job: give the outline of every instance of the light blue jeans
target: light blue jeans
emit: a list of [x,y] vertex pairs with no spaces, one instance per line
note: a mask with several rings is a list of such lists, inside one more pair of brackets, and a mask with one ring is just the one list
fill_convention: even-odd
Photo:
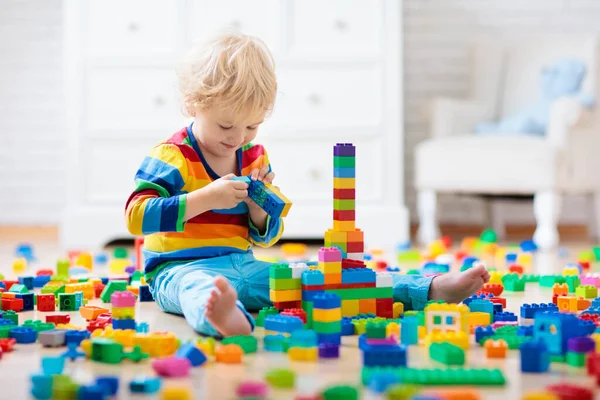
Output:
[[[244,253],[234,253],[224,256],[190,261],[168,266],[159,272],[150,283],[150,289],[156,302],[163,311],[184,316],[188,322],[198,333],[209,336],[220,337],[220,335],[208,321],[205,315],[205,305],[212,290],[216,288],[213,283],[215,277],[220,275],[228,279],[238,294],[237,304],[254,328],[255,322],[249,311],[257,311],[264,307],[272,305],[269,292],[269,268],[272,263],[255,260],[252,251]],[[394,283],[393,294],[394,300],[404,302],[406,309],[423,309],[428,299],[429,288],[432,278],[415,275],[394,275]]]

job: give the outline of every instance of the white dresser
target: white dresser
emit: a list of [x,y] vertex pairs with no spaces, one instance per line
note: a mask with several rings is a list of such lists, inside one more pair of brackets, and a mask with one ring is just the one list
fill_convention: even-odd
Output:
[[401,0],[393,0],[65,0],[65,24],[69,162],[68,200],[61,230],[63,245],[67,248],[95,249],[114,239],[130,237],[124,225],[124,205],[133,187],[133,177],[144,156],[152,146],[189,122],[181,114],[173,66],[191,42],[226,26],[233,26],[264,39],[276,57],[279,92],[274,114],[260,130],[258,142],[266,145],[277,178],[275,182],[294,204],[286,221],[285,238],[322,238],[324,231],[332,225],[333,145],[338,142],[353,142],[357,147],[357,226],[364,230],[367,246],[388,247],[408,239],[408,217],[403,194],[403,165]]

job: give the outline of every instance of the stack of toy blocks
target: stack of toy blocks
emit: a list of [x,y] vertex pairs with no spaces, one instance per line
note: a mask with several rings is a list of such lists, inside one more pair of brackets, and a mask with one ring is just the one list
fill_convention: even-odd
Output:
[[342,317],[341,308],[341,300],[338,295],[329,293],[324,293],[313,297],[312,318],[313,316],[312,328],[317,334],[319,344],[324,343],[341,344],[341,321]]
[[136,298],[134,294],[128,291],[113,292],[110,298],[112,307],[112,325],[113,329],[136,329],[135,314],[135,310]]
[[292,268],[287,264],[274,264],[270,266],[269,274],[270,280],[270,300],[274,303],[274,307],[280,310],[289,309],[300,308],[302,304],[301,277],[302,270]]
[[291,335],[289,345],[288,355],[291,360],[298,361],[316,361],[318,358],[318,343],[317,335],[314,331],[306,330],[296,330]]

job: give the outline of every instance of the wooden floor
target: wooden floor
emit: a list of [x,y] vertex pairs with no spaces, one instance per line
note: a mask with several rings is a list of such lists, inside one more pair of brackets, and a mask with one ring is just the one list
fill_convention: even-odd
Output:
[[[234,399],[234,389],[241,380],[263,380],[266,370],[279,367],[294,369],[297,374],[297,382],[294,391],[272,391],[271,399],[291,399],[298,394],[315,394],[328,385],[339,384],[348,384],[360,387],[361,355],[357,349],[357,337],[344,337],[340,359],[315,363],[290,362],[285,354],[262,352],[248,356],[240,366],[212,363],[193,370],[189,379],[163,380],[163,386],[184,386],[193,391],[197,399]],[[563,381],[576,382],[588,387],[595,387],[592,379],[586,377],[584,369],[577,369],[559,364],[553,364],[550,373],[539,375],[525,375],[520,373],[518,351],[510,351],[506,359],[488,360],[478,345],[472,343],[467,358],[468,366],[482,368],[499,368],[503,370],[508,383],[503,388],[478,388],[481,398],[507,400],[520,398],[521,393],[531,390],[542,390],[546,385]],[[42,356],[60,354],[65,349],[44,349],[38,343],[29,345],[18,345],[14,352],[4,354],[0,362],[0,399],[25,399],[30,388],[29,375],[40,372],[40,360]],[[102,364],[81,359],[75,362],[68,362],[65,372],[82,384],[90,383],[96,375],[115,375],[121,378],[120,398],[136,398],[128,393],[128,382],[136,375],[153,373],[148,361],[137,364],[126,361],[119,365]],[[138,303],[136,310],[136,320],[148,322],[151,331],[172,331],[182,340],[198,338],[182,317],[162,313],[154,303]],[[578,251],[591,248],[591,244],[579,243],[568,247],[571,253],[570,259],[558,259],[555,253],[538,255],[530,272],[545,274],[559,272],[568,260],[573,260]],[[551,290],[541,290],[537,285],[529,284],[525,293],[517,294],[503,293],[507,300],[507,310],[518,313],[521,303],[546,302],[551,301]],[[40,262],[30,272],[42,267],[52,267],[61,255],[55,240],[40,238],[33,242]],[[10,276],[10,265],[17,240],[6,237],[0,240],[0,273]],[[409,348],[408,365],[415,368],[434,367],[444,367],[429,360],[424,345]],[[46,313],[34,311],[20,314],[20,322],[30,319],[43,319]],[[382,398],[363,388],[362,399],[373,399]],[[72,313],[72,323],[84,325],[78,313]],[[261,346],[262,328],[255,332]],[[277,255],[277,250],[266,255]],[[98,304],[96,299],[90,304]],[[426,388],[431,392],[436,388]]]

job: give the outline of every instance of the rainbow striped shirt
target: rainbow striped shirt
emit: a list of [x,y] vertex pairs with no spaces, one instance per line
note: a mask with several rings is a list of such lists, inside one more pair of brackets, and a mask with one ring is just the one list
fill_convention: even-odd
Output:
[[[184,222],[187,193],[203,188],[219,177],[207,163],[189,126],[179,131],[166,141],[156,146],[144,160],[135,177],[136,188],[126,203],[125,216],[128,229],[134,235],[145,235],[144,250],[146,280],[151,280],[159,270],[173,263],[196,259],[213,257],[248,251],[254,243],[262,247],[269,247],[278,241],[283,231],[283,221],[267,217],[266,231],[261,233],[251,222],[246,204],[242,202],[232,209],[208,211]],[[252,170],[267,165],[271,169],[266,151],[262,145],[248,144],[237,151],[238,176],[249,175]]]

